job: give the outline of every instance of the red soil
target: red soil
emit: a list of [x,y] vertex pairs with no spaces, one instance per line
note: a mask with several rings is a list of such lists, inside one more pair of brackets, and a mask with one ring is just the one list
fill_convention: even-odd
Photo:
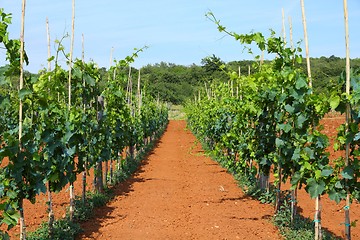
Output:
[[[186,123],[182,121],[170,121],[168,128],[155,149],[144,161],[135,175],[115,188],[116,198],[106,206],[96,210],[94,219],[82,224],[85,232],[77,239],[281,239],[276,229],[269,220],[273,214],[273,206],[262,204],[246,196],[238,187],[232,176],[205,155],[199,146],[195,146],[196,139],[189,131],[185,130]],[[343,204],[337,205],[326,197],[322,197],[322,226],[340,237],[344,237],[344,219]],[[33,230],[43,221],[47,219],[46,207],[47,195],[42,195],[37,198],[37,204],[25,203],[25,214],[28,230]],[[300,212],[303,216],[314,218],[314,200],[310,199],[304,190],[300,190],[298,196]],[[67,189],[54,196],[54,209],[57,218],[63,216],[68,203],[68,193]],[[324,132],[330,136],[334,136],[337,126],[344,122],[343,118],[331,118],[323,120]],[[351,221],[357,220],[360,216],[360,209],[358,204],[354,203],[351,207]],[[352,239],[360,239],[360,229],[356,227],[352,229]],[[75,185],[76,192],[79,196],[81,189],[81,176]],[[10,231],[12,236],[18,235],[19,227]],[[331,151],[331,158],[340,156]],[[91,187],[91,178],[88,183]]]

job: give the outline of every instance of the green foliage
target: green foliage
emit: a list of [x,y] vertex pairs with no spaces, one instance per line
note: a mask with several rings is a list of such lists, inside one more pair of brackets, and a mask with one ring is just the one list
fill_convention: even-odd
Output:
[[[9,229],[16,225],[18,221],[20,208],[23,199],[27,199],[34,203],[37,195],[41,192],[46,192],[48,185],[50,191],[55,192],[61,191],[68,183],[73,183],[80,172],[91,169],[97,164],[111,159],[118,160],[121,153],[126,146],[136,146],[140,150],[144,145],[144,138],[154,136],[166,126],[168,118],[166,105],[156,102],[147,94],[143,94],[141,107],[138,102],[139,96],[128,93],[125,89],[129,76],[120,70],[127,69],[143,49],[135,49],[133,54],[120,61],[116,61],[116,65],[110,69],[109,74],[105,74],[94,62],[86,63],[77,59],[72,63],[71,98],[69,103],[68,81],[69,73],[60,67],[58,63],[59,55],[63,54],[67,57],[62,41],[65,37],[56,41],[56,54],[47,60],[55,66],[52,71],[42,70],[37,77],[25,77],[24,88],[18,91],[16,85],[13,80],[19,71],[19,41],[9,39],[7,28],[11,21],[10,15],[5,13],[0,8],[0,43],[4,44],[10,64],[3,71],[0,78],[0,126],[0,159],[6,161],[0,171],[1,224],[7,224]],[[105,201],[99,196],[94,196],[92,204],[97,205]],[[58,227],[66,229],[70,227],[66,221],[57,221]],[[22,124],[22,134],[19,138],[19,125]],[[22,113],[22,122],[17,121]],[[21,102],[23,111],[19,112]]]
[[76,197],[75,201],[75,205],[74,220],[79,221],[77,222],[85,221],[89,220],[92,217],[93,211],[96,208],[106,205],[107,202],[112,199],[113,195],[111,191],[107,189],[105,193],[93,192],[88,192],[87,191],[85,205],[82,201],[81,197]]
[[[344,199],[346,191],[350,191],[354,196],[358,196],[359,183],[357,182],[360,172],[357,147],[360,139],[359,128],[359,79],[358,74],[354,73],[351,79],[352,87],[351,97],[343,94],[344,80],[340,78],[338,87],[329,90],[327,95],[321,92],[315,92],[309,87],[308,80],[298,65],[303,61],[298,53],[300,48],[291,49],[286,47],[285,43],[271,31],[269,37],[265,38],[262,33],[238,34],[229,31],[219,23],[213,14],[209,12],[208,17],[217,25],[220,32],[224,32],[232,36],[242,44],[254,44],[261,50],[277,56],[274,60],[254,65],[256,69],[252,74],[247,76],[239,75],[231,70],[228,73],[229,78],[228,82],[214,84],[203,92],[195,102],[189,101],[186,108],[188,124],[197,137],[207,145],[222,164],[238,174],[252,174],[259,173],[265,176],[269,175],[270,169],[277,169],[281,166],[281,172],[275,171],[274,176],[284,182],[290,178],[292,189],[303,186],[312,198],[325,194],[337,201]],[[347,105],[351,106],[351,117],[353,121],[348,127],[344,125],[340,128],[337,145],[341,149],[345,148],[346,143],[351,143],[351,163],[346,167],[341,160],[334,166],[329,164],[329,154],[326,150],[329,144],[329,140],[321,131],[320,119],[332,109],[343,113]],[[258,190],[254,188],[255,196]],[[258,168],[253,171],[254,165]],[[245,47],[251,52],[251,48]]]
[[[290,205],[289,201],[285,201],[283,205],[281,206],[280,210],[273,218],[274,225],[278,227],[284,239],[293,240],[293,239],[300,240],[311,240],[315,238],[314,228],[314,224],[309,218],[305,218],[297,214],[293,222],[291,220],[291,216]],[[324,230],[322,230],[322,235],[324,240],[334,240],[339,238]]]
[[49,238],[49,232],[48,225],[46,222],[42,223],[41,227],[37,230],[28,234],[27,239],[32,240],[73,240],[76,235],[81,232],[81,228],[79,223],[71,221],[70,221],[69,217],[64,219],[60,219],[55,221],[53,227],[54,231],[53,232],[53,236]]
[[258,184],[257,179],[251,174],[236,174],[235,177],[237,180],[239,185],[246,195],[250,196],[260,201],[261,203],[266,204],[273,204],[275,201],[275,195],[276,197],[274,186],[271,186],[269,190],[263,189],[260,188]]
[[[186,107],[187,111],[188,125],[198,138],[207,145],[212,153],[222,164],[237,174],[250,175],[251,182],[245,191],[254,196],[261,196],[263,201],[267,201],[268,197],[257,188],[256,177],[261,178],[269,175],[270,169],[274,169],[275,183],[281,180],[285,182],[289,178],[293,189],[304,186],[312,199],[327,193],[330,198],[338,202],[345,198],[348,191],[354,199],[358,197],[360,186],[358,180],[360,176],[359,158],[360,152],[358,148],[360,137],[359,129],[360,83],[359,73],[353,72],[351,78],[351,95],[344,93],[345,85],[344,74],[341,74],[335,85],[329,84],[329,89],[316,91],[308,86],[309,81],[300,68],[302,61],[299,48],[291,49],[286,47],[285,43],[271,31],[267,39],[262,33],[239,34],[228,31],[212,13],[207,13],[208,18],[216,24],[220,32],[224,32],[233,37],[242,44],[252,44],[257,46],[260,50],[276,56],[272,61],[263,62],[259,61],[251,75],[245,76],[236,73],[233,68],[228,71],[229,82],[213,84],[196,101],[189,101]],[[344,158],[330,164],[327,149],[330,140],[321,132],[320,120],[331,110],[344,113],[346,109],[350,109],[350,123],[342,125],[339,129],[337,138],[336,149],[344,150],[348,144],[350,151],[349,164],[345,164]],[[282,228],[295,228],[288,239],[298,239],[297,226],[289,226],[290,221],[290,211],[287,204],[275,219]],[[312,237],[312,233],[306,230],[302,236]],[[252,53],[251,49],[246,46],[247,50]],[[299,220],[294,221],[297,225]]]

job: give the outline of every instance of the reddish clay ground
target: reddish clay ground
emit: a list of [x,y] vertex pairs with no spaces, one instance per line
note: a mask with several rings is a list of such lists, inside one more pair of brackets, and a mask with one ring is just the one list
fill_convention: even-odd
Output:
[[[237,185],[232,176],[210,159],[204,155],[199,145],[194,148],[195,137],[185,129],[186,123],[182,121],[170,121],[168,128],[155,149],[143,163],[138,171],[132,178],[116,187],[114,191],[117,195],[113,201],[106,206],[96,210],[94,219],[83,224],[84,232],[78,239],[281,239],[276,229],[269,220],[273,214],[273,208],[268,205],[264,205],[244,195]],[[344,236],[343,204],[337,205],[324,196],[322,201],[323,207],[322,220],[323,226],[340,237]],[[47,218],[46,209],[47,197],[44,195],[39,197],[35,205],[25,204],[28,229],[32,230]],[[300,211],[304,216],[312,218],[314,214],[314,203],[304,191],[299,191],[299,205]],[[68,191],[64,191],[54,196],[56,217],[62,216],[68,204]],[[332,118],[323,121],[325,128],[324,132],[333,137],[338,124],[343,123],[343,118]],[[360,209],[358,204],[352,204],[351,209],[351,221],[357,220],[360,216]],[[360,239],[360,229],[356,227],[352,229],[352,239]],[[75,184],[76,193],[80,194],[80,181]],[[13,237],[18,233],[18,227],[11,231]],[[337,157],[340,153],[331,153],[331,158]]]
[[184,130],[186,125],[184,121],[171,121],[167,130],[156,148],[145,161],[138,172],[127,182],[116,188],[118,195],[108,206],[97,210],[95,220],[82,224],[85,232],[79,239],[280,239],[276,229],[269,220],[273,210],[270,205],[262,205],[244,195],[237,185],[232,176],[210,159],[204,156],[200,148],[191,149],[194,145],[195,137],[189,132]]

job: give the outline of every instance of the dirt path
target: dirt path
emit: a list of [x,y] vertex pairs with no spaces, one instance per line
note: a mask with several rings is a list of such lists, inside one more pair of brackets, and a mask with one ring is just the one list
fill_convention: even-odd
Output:
[[198,146],[193,149],[195,138],[190,132],[184,130],[186,123],[182,121],[171,121],[164,135],[159,142],[157,147],[144,162],[137,174],[128,181],[116,188],[117,197],[105,207],[96,210],[95,218],[83,224],[84,232],[80,239],[281,239],[275,227],[270,223],[269,219],[273,212],[272,206],[260,204],[244,195],[237,185],[232,176],[210,159],[204,156]]

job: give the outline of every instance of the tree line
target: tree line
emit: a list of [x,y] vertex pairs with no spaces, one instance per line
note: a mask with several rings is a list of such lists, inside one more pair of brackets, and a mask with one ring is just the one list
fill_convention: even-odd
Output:
[[[249,73],[255,73],[259,70],[256,66],[260,63],[252,60],[247,60],[231,61],[226,63],[217,56],[213,55],[208,57],[203,58],[200,65],[193,64],[186,66],[172,63],[162,62],[154,64],[148,64],[140,69],[141,79],[146,84],[146,88],[149,93],[154,98],[174,104],[179,105],[183,104],[189,99],[193,98],[204,85],[213,82],[225,82],[229,81],[228,72],[233,72],[243,75],[249,75]],[[314,92],[321,93],[328,92],[329,87],[336,85],[340,76],[344,71],[345,59],[333,55],[329,57],[324,56],[317,58],[311,58],[311,62],[313,75],[313,87]],[[353,69],[360,69],[360,58],[356,58],[351,61]],[[107,75],[109,74],[105,68],[98,69],[104,77],[102,79],[108,79]],[[132,68],[131,75],[136,79],[139,73],[139,69]],[[306,64],[304,60],[299,66],[305,73],[306,70]],[[0,76],[8,69],[7,65],[0,68]],[[25,72],[26,75],[31,75],[36,78],[39,75]],[[126,75],[129,70],[125,68],[121,70]],[[17,81],[15,77],[13,86],[17,88]],[[100,83],[101,86],[105,86],[105,83]],[[263,61],[268,63],[268,60]]]

